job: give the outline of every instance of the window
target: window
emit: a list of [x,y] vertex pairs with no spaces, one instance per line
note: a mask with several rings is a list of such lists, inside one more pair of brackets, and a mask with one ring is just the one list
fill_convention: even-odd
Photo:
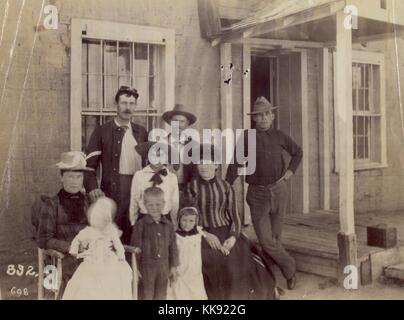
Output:
[[98,126],[112,119],[116,114],[115,95],[119,87],[123,85],[135,87],[139,93],[136,111],[132,120],[137,123],[142,125],[148,130],[161,125],[160,115],[174,103],[174,31],[167,29],[138,26],[107,22],[86,20],[72,20],[72,45],[71,140],[72,150],[84,150],[94,129]]
[[[354,51],[353,54],[352,77],[353,76],[352,86],[353,128],[353,151],[355,170],[360,170],[384,167],[387,165],[386,154],[385,103],[385,86],[384,63],[384,55],[370,52]],[[336,140],[338,140],[338,134],[336,134]],[[336,170],[338,166],[336,162]]]

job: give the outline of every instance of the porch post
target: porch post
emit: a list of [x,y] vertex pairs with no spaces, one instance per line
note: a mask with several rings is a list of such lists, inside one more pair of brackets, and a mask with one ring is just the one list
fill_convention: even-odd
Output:
[[339,259],[340,272],[339,273],[340,279],[344,277],[343,270],[346,265],[357,265],[357,248],[354,221],[354,169],[353,146],[352,82],[352,32],[351,28],[346,28],[344,24],[346,16],[342,10],[336,14],[336,99],[336,104],[339,141],[339,148],[337,151],[339,155],[339,209],[340,231],[338,235]]
[[[251,120],[249,116],[246,115],[251,111],[251,46],[247,44],[243,44],[243,61],[242,70],[243,100],[243,106],[242,110],[243,114],[243,129],[251,129]],[[248,189],[248,185],[245,181],[245,179],[243,176],[243,187],[244,223],[245,225],[249,225],[252,223],[251,218],[251,214],[249,206],[247,203],[246,198]],[[244,75],[244,74],[248,69],[248,73]]]
[[[229,66],[232,60],[232,54],[231,43],[222,43],[220,46],[220,62],[223,69],[221,73],[220,95],[221,101],[221,126],[222,130],[230,129],[233,128],[233,124],[232,117],[233,119],[232,93],[232,89],[233,83],[228,81],[230,77],[230,71]],[[224,153],[222,155],[223,162],[221,167],[222,173],[222,177],[225,177],[228,166],[224,160],[225,160],[227,156],[227,152],[233,152],[233,150],[225,150],[228,148],[223,148]]]
[[330,165],[330,116],[329,83],[329,53],[328,48],[323,48],[319,51],[320,59],[320,77],[323,89],[319,90],[320,112],[320,155],[321,163],[320,161],[321,174],[320,178],[321,186],[321,206],[323,210],[328,211],[330,210],[330,174],[331,170]]

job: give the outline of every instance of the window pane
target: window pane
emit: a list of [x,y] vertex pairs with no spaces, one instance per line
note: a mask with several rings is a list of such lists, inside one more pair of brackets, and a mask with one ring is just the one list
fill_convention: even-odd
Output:
[[148,60],[148,44],[139,43],[135,43],[134,48],[135,48],[135,52],[134,56],[135,60]]
[[134,65],[134,87],[139,91],[138,106],[138,110],[147,110],[150,105],[149,96],[150,98],[149,89],[149,78],[150,72],[149,67],[149,60],[148,45],[135,43],[134,48],[135,46],[135,53],[133,65]]
[[364,73],[365,71],[364,80],[364,87],[366,88],[370,88],[370,69],[371,65],[369,64],[364,64]]
[[363,89],[359,89],[358,92],[358,111],[363,111],[364,109],[365,92],[365,90]]
[[131,86],[131,64],[132,48],[132,44],[130,43],[124,42],[120,42],[119,45],[118,69],[119,76],[119,80],[118,87],[123,86]]
[[96,127],[100,125],[100,117],[98,116],[82,116],[82,150],[85,151],[92,133],[95,129]]
[[381,102],[380,89],[380,83],[381,79],[380,74],[380,66],[376,65],[373,65],[372,68],[373,68],[372,77],[372,107],[372,111],[378,113],[382,112],[381,111],[380,107]]
[[110,115],[106,116],[102,116],[101,121],[102,119],[102,124],[106,124],[105,123],[110,121],[114,119],[115,115]]
[[364,137],[359,136],[358,138],[357,136],[357,149],[356,153],[357,155],[357,159],[362,159],[366,158],[364,156],[365,145],[364,147],[365,141]]
[[363,135],[365,134],[364,123],[364,117],[356,117],[357,121],[356,130],[356,134],[359,135]]
[[354,111],[358,110],[358,102],[357,89],[354,88],[352,92],[353,105],[353,109]]
[[357,64],[353,64],[353,88],[359,88],[360,86],[360,66]]
[[364,137],[364,157],[365,159],[369,159],[369,137]]
[[141,115],[132,117],[132,121],[138,124],[143,126],[148,131],[156,127],[156,120],[157,120],[155,116],[146,116]]
[[155,92],[157,88],[156,88],[155,84],[156,78],[155,74],[156,72],[155,68],[155,64],[157,60],[156,58],[157,50],[155,50],[155,46],[151,45],[149,47],[149,101],[150,107],[155,108],[157,103],[156,101]]
[[88,109],[88,77],[89,76],[86,75],[82,76],[82,109]]
[[114,109],[114,97],[118,89],[118,73],[117,66],[118,62],[117,57],[117,42],[113,42],[107,41],[104,46],[104,87],[105,103],[104,108],[109,109]]
[[365,71],[365,64],[361,64],[361,88],[366,88],[366,84]]
[[89,75],[88,78],[88,89],[87,87],[88,92],[89,102],[88,100],[89,109],[94,110],[101,110],[102,106],[103,97],[102,88],[102,76],[96,75]]
[[370,109],[370,101],[369,97],[370,95],[370,91],[369,89],[365,89],[364,92],[364,110],[369,111]]
[[100,41],[94,40],[84,40],[82,48],[82,109],[100,110],[102,103],[102,68],[101,49],[101,45]]

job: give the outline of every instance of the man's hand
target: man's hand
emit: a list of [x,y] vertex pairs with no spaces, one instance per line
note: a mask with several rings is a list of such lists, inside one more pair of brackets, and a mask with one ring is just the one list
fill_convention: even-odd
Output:
[[89,196],[90,200],[92,203],[95,202],[98,198],[103,197],[105,196],[104,192],[100,189],[95,189],[90,192],[89,191]]
[[291,170],[287,170],[283,176],[280,180],[280,181],[284,180],[286,181],[290,179],[293,175],[293,172]]
[[178,272],[178,268],[176,267],[172,267],[170,270],[170,278],[172,282],[175,282],[178,278],[179,274]]
[[207,232],[205,232],[205,238],[209,245],[212,249],[221,250],[222,246],[218,238],[214,235]]

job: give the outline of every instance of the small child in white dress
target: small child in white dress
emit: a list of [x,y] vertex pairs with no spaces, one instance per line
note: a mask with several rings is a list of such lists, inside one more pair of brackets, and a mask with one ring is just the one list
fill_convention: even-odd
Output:
[[176,233],[176,238],[179,255],[179,265],[175,279],[171,281],[168,287],[167,299],[172,300],[207,300],[207,296],[205,290],[202,272],[202,256],[201,245],[203,233],[202,228],[198,224],[198,220],[199,218],[197,209],[193,207],[183,207],[178,214],[179,223],[179,227]]
[[125,260],[125,251],[120,239],[121,232],[113,222],[116,209],[116,205],[113,200],[104,197],[98,199],[88,210],[87,215],[89,226],[83,229],[72,241],[69,253],[79,259],[84,259],[77,269],[68,283],[65,292],[63,296],[63,300],[128,300],[132,299],[132,269]]

